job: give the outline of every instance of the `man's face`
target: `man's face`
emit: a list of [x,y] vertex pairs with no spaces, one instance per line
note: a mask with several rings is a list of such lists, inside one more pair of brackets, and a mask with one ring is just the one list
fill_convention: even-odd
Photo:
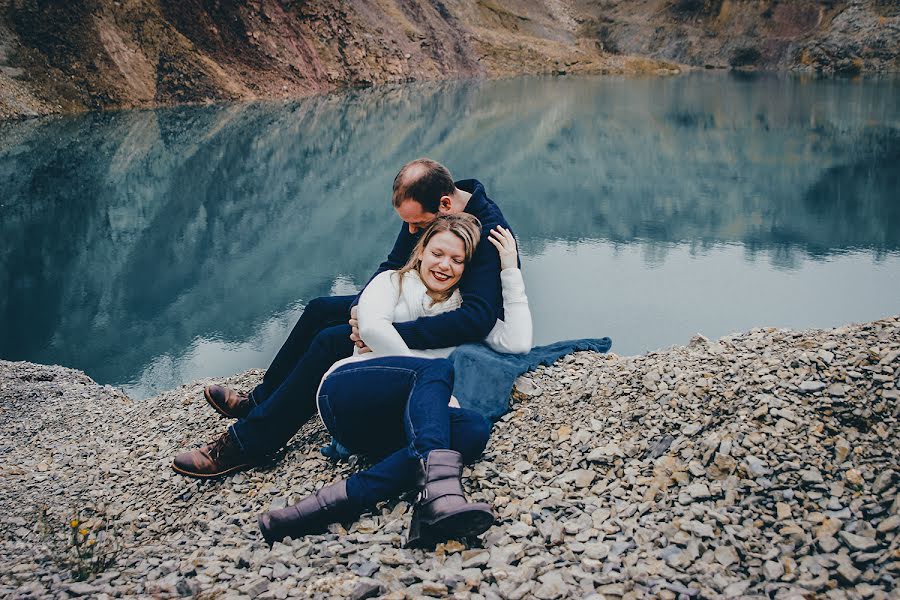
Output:
[[[439,209],[439,213],[431,213],[424,211],[421,204],[414,200],[404,200],[396,210],[401,219],[408,224],[410,234],[414,234],[421,230],[426,228],[437,218],[438,214],[442,214],[449,213],[450,202],[449,197],[443,197]],[[445,209],[445,198],[447,200]]]

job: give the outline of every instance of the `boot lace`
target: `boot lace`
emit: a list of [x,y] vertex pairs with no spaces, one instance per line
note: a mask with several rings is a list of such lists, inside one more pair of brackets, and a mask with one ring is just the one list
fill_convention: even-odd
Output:
[[210,457],[216,460],[220,459],[222,455],[228,451],[230,445],[229,442],[230,440],[228,431],[214,441],[210,446],[209,453]]

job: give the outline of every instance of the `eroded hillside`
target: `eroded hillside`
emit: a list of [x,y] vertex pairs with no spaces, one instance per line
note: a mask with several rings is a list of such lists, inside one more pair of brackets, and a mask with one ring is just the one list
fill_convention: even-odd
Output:
[[798,0],[794,1],[706,0],[556,0],[548,2],[525,0],[353,0],[346,2],[335,0],[83,0],[75,2],[44,0],[0,0],[0,118],[83,110],[304,95],[341,87],[465,77],[495,77],[526,73],[670,73],[678,70],[674,63],[696,66],[767,68],[849,73],[896,70],[900,39],[900,7],[895,0]]

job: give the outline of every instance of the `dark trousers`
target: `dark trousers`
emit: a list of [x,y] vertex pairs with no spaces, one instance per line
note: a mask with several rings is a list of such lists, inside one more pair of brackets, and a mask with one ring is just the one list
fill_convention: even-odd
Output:
[[451,449],[461,453],[466,464],[473,462],[481,456],[490,436],[491,423],[475,411],[448,407],[453,387],[453,367],[449,360],[388,356],[345,365],[332,372],[323,383],[318,398],[319,409],[326,427],[336,440],[355,453],[362,454],[379,461],[370,468],[353,474],[347,481],[347,494],[358,513],[380,502],[415,488],[420,466],[432,449]]
[[349,312],[355,296],[319,297],[310,302],[268,369],[262,382],[250,394],[255,406],[247,417],[236,422],[230,429],[233,437],[245,453],[256,458],[273,453],[285,444],[316,411],[315,395],[322,377],[333,363],[352,354],[354,345],[350,339]]

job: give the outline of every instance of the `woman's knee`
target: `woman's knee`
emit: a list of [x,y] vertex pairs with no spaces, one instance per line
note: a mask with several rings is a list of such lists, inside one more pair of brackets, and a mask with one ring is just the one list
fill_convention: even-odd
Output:
[[423,375],[426,374],[433,378],[445,380],[452,386],[454,379],[454,374],[453,363],[449,360],[442,357],[437,359],[427,359],[419,369],[419,373]]

